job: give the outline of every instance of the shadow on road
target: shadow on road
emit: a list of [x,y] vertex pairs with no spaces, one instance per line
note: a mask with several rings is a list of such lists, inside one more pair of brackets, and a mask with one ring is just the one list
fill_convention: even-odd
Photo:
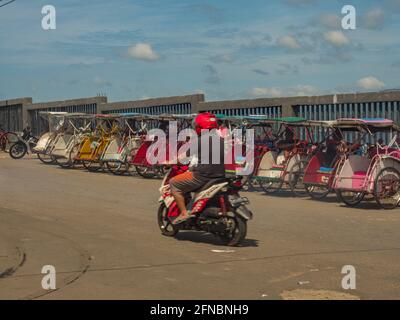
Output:
[[[175,237],[177,240],[182,241],[189,241],[199,243],[205,243],[213,245],[222,246],[226,246],[219,238],[211,234],[205,232],[191,231],[180,231]],[[240,246],[241,247],[258,247],[258,240],[252,239],[245,239]]]

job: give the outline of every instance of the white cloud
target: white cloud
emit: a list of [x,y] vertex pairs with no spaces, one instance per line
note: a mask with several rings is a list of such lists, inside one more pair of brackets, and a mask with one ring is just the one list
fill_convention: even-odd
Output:
[[362,89],[368,90],[372,90],[381,89],[386,86],[386,84],[375,77],[371,76],[366,76],[368,77],[361,78],[361,79],[357,81],[357,86]]
[[283,96],[283,92],[280,88],[272,87],[270,88],[253,88],[250,92],[251,95],[255,97],[281,97]]
[[151,45],[144,43],[139,43],[134,46],[130,47],[128,50],[128,57],[135,59],[150,61],[155,61],[159,59],[161,57],[152,49]]
[[278,97],[301,96],[311,96],[316,95],[321,93],[320,90],[313,86],[309,85],[296,85],[298,86],[287,88],[274,87],[270,87],[260,88],[261,87],[254,88],[250,91],[250,95],[254,97],[269,97],[274,98]]
[[343,32],[339,31],[329,31],[324,34],[324,39],[333,45],[339,47],[344,46],[350,44],[350,40],[345,36]]
[[290,49],[298,49],[301,47],[297,40],[294,37],[290,36],[283,36],[279,38],[278,38],[277,42],[279,46],[284,47]]
[[300,96],[311,96],[319,94],[320,92],[316,87],[309,85],[298,85],[290,90],[289,91],[289,95]]
[[368,29],[374,30],[381,29],[382,29],[383,26],[385,21],[385,14],[383,9],[379,8],[374,8],[369,11],[363,16],[362,21],[362,26]]

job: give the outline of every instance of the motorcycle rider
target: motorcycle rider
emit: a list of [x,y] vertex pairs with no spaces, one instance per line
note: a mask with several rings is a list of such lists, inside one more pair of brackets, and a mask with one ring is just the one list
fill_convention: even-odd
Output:
[[[225,178],[224,153],[224,139],[217,133],[218,124],[216,116],[210,113],[203,113],[198,115],[197,115],[193,122],[194,129],[199,138],[198,141],[198,154],[196,155],[198,160],[197,164],[191,166],[189,170],[171,179],[170,183],[171,193],[175,200],[180,212],[180,216],[175,219],[173,224],[179,224],[193,217],[187,209],[185,202],[185,194],[199,189],[213,179]],[[202,130],[209,130],[208,140],[209,138],[208,150],[201,150],[201,136]],[[218,144],[220,158],[218,163],[212,163],[212,156],[214,151],[218,150],[212,143],[213,139],[215,141],[219,141],[219,146]],[[201,157],[202,153],[208,151],[209,159],[203,162]]]

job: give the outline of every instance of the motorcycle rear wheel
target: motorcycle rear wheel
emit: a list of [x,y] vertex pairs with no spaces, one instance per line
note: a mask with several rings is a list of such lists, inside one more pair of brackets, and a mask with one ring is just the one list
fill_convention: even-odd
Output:
[[237,215],[233,218],[229,217],[225,218],[233,221],[234,225],[233,227],[228,234],[228,231],[223,234],[219,234],[219,237],[226,246],[237,246],[241,244],[246,237],[247,233],[247,222],[245,219],[238,215]]

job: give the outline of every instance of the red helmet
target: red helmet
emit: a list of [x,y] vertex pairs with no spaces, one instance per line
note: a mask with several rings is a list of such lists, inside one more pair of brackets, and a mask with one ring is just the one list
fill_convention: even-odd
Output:
[[198,135],[199,134],[200,136],[202,130],[208,129],[209,130],[216,129],[218,128],[218,124],[217,119],[215,115],[207,112],[208,113],[202,113],[196,116],[196,117],[193,122],[194,127]]

